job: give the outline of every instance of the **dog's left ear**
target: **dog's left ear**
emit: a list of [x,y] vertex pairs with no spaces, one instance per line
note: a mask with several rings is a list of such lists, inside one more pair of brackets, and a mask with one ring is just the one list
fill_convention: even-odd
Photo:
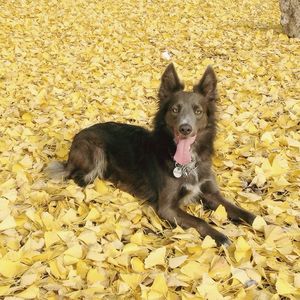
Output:
[[209,100],[215,100],[217,96],[217,88],[216,90],[217,83],[217,79],[214,71],[212,67],[208,66],[201,79],[198,84],[194,86],[193,91],[201,94]]
[[164,72],[161,78],[161,84],[160,86],[158,95],[161,102],[168,100],[172,94],[176,92],[184,89],[184,85],[180,80],[176,71],[173,63],[170,63]]

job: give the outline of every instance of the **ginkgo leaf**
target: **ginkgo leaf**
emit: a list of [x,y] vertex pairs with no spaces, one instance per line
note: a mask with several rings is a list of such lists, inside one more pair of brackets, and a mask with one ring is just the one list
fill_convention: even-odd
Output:
[[157,265],[164,265],[165,263],[166,248],[165,247],[161,247],[151,252],[145,260],[145,268],[150,268]]
[[14,277],[22,271],[24,267],[21,263],[12,261],[7,259],[0,259],[0,274],[5,277],[9,278],[13,278]]
[[132,273],[134,274],[120,274],[121,279],[133,290],[135,290],[142,280],[142,276],[140,274],[136,274]]
[[39,298],[39,288],[37,286],[33,285],[29,287],[25,290],[20,293],[17,294],[18,297],[25,299],[35,299]]
[[0,231],[6,230],[9,229],[16,227],[16,223],[14,217],[10,215],[6,217],[0,224]]
[[156,293],[163,295],[161,296],[166,297],[168,290],[167,282],[166,281],[165,277],[163,273],[161,273],[156,276],[152,285],[150,289],[152,290],[150,291],[158,292]]
[[241,262],[240,261],[245,259],[249,259],[249,258],[251,254],[251,248],[249,244],[247,242],[243,237],[239,237],[236,243],[236,248],[234,254],[234,256],[237,262]]
[[254,221],[252,225],[254,229],[258,231],[262,231],[264,230],[264,226],[268,225],[267,224],[266,222],[262,217],[258,216],[257,216]]
[[169,266],[172,268],[176,268],[184,263],[188,257],[187,255],[182,255],[184,256],[180,256],[174,257],[169,259]]
[[219,205],[217,209],[213,212],[213,217],[217,219],[218,221],[223,222],[227,219],[227,213],[225,207],[223,205]]

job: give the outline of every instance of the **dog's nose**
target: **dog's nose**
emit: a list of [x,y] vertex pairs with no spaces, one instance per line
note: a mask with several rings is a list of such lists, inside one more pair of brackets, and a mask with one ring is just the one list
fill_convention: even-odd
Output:
[[192,132],[192,127],[188,124],[182,124],[181,126],[180,124],[179,131],[180,133],[187,136],[188,135]]

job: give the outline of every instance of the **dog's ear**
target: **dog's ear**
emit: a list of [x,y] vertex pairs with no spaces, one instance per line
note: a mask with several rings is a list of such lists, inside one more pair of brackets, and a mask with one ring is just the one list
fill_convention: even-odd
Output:
[[214,71],[212,67],[208,66],[201,79],[198,84],[194,86],[193,91],[201,94],[207,98],[209,100],[215,100],[217,96],[217,88],[216,90],[217,83],[217,79]]
[[161,79],[161,84],[160,86],[158,95],[161,102],[166,100],[169,99],[170,95],[173,93],[184,89],[184,85],[180,80],[178,76],[173,63],[170,63],[164,72]]

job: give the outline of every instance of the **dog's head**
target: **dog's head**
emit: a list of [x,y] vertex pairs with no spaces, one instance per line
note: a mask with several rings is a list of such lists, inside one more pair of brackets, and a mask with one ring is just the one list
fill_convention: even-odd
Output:
[[203,130],[211,125],[214,126],[214,120],[215,102],[217,93],[216,89],[217,81],[216,76],[211,66],[207,68],[199,82],[194,86],[193,91],[189,92],[183,91],[184,87],[183,83],[180,80],[173,64],[170,64],[166,69],[162,76],[159,91],[160,108],[165,111],[164,117],[164,121],[168,129],[174,137],[177,145],[184,144],[188,147],[193,144],[198,135],[200,135]]

